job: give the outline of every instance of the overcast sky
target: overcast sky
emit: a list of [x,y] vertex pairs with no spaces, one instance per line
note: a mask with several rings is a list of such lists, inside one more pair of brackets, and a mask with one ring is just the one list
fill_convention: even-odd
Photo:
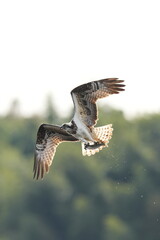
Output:
[[43,111],[46,97],[47,94],[51,94],[58,109],[61,114],[65,113],[72,108],[72,101],[70,95],[70,91],[78,85],[94,80],[110,77],[117,77],[125,80],[126,86],[126,91],[115,96],[111,96],[101,101],[103,104],[107,103],[122,110],[129,116],[140,114],[146,112],[160,112],[160,24],[159,1],[153,0],[149,1],[145,0],[108,0],[104,1],[84,0],[77,1],[75,0],[45,1],[37,0],[15,1],[1,0],[0,5],[0,104],[0,114],[5,114],[8,110],[11,102],[15,99],[19,99],[21,104],[21,112],[26,115],[41,112]]

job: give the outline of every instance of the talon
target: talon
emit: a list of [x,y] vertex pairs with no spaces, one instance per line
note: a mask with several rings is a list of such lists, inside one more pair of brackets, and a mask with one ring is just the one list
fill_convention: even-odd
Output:
[[84,146],[85,151],[88,147],[89,145],[90,147],[89,143],[88,143],[84,145]]

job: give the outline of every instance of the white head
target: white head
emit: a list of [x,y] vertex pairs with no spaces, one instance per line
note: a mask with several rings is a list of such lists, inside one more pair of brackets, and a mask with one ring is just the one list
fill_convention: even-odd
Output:
[[65,130],[66,132],[71,133],[73,132],[73,125],[70,121],[69,123],[65,123],[61,125],[61,128]]

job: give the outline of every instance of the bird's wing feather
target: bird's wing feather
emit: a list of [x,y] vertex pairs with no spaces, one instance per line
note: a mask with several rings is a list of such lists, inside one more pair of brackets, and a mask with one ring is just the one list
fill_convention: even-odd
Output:
[[38,130],[37,137],[35,154],[34,159],[34,167],[33,165],[34,178],[38,179],[39,177],[42,178],[43,178],[44,174],[49,171],[49,167],[51,166],[53,158],[55,154],[57,146],[62,142],[67,141],[77,141],[77,139],[70,135],[64,130],[57,126],[46,124],[42,124],[39,128]]
[[75,110],[74,114],[74,118],[77,118],[89,127],[93,126],[96,124],[98,116],[97,115],[97,111],[96,102],[98,99],[106,97],[112,94],[117,94],[121,91],[125,91],[123,87],[126,85],[122,84],[125,80],[120,80],[117,78],[106,78],[108,79],[104,79],[87,83],[79,86],[72,90],[71,93],[74,104]]

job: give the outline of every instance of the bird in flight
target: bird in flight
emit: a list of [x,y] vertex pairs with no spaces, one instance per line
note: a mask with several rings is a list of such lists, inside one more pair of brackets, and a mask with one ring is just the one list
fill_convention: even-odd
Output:
[[90,156],[108,146],[109,141],[111,138],[113,129],[111,124],[99,127],[95,127],[98,119],[98,115],[96,103],[98,99],[106,97],[112,94],[117,94],[121,91],[124,91],[125,84],[121,84],[125,81],[117,78],[107,78],[102,80],[94,81],[78,86],[71,91],[71,95],[73,100],[74,106],[74,114],[72,119],[69,123],[65,123],[60,126],[48,124],[42,124],[38,130],[35,151],[33,171],[34,173],[34,179],[43,178],[45,173],[48,173],[58,145],[63,142],[68,141],[74,142],[81,141],[82,145],[82,153],[85,157],[85,155]]

